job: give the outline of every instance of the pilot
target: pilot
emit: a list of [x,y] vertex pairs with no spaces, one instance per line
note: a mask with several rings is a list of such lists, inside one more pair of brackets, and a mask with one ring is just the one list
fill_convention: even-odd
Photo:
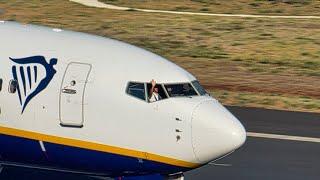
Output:
[[162,99],[160,95],[159,94],[159,90],[157,86],[156,88],[156,81],[152,79],[151,84],[152,86],[149,93],[149,102],[154,102],[158,101]]

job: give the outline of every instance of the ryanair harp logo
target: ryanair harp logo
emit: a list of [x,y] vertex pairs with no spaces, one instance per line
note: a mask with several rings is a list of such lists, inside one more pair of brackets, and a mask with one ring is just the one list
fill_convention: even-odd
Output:
[[[55,58],[50,59],[50,61],[48,64],[44,56],[31,56],[33,57],[28,57],[16,59],[9,57],[15,63],[12,67],[12,73],[13,79],[17,81],[18,84],[17,91],[20,103],[22,110],[21,115],[25,110],[25,109],[31,100],[45,89],[49,84],[53,78],[56,73],[54,67],[57,63],[57,59]],[[45,73],[42,78],[40,71],[44,71]]]

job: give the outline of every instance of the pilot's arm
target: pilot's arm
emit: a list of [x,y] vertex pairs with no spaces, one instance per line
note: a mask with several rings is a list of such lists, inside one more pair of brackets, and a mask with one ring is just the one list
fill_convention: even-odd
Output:
[[149,92],[149,100],[151,98],[154,91],[154,89],[156,85],[156,81],[153,79],[152,78],[151,84],[152,86]]

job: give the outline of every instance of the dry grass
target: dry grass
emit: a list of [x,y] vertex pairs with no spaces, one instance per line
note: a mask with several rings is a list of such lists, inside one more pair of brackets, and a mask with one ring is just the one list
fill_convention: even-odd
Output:
[[[256,19],[222,18],[188,16],[145,13],[134,11],[119,11],[104,9],[90,8],[64,0],[55,0],[47,1],[43,0],[17,1],[12,0],[0,3],[0,8],[6,11],[2,15],[2,19],[43,25],[91,33],[122,40],[150,50],[168,58],[190,71],[211,91],[227,91],[230,95],[220,99],[225,103],[238,105],[243,93],[249,94],[251,99],[242,105],[259,106],[267,106],[259,99],[266,96],[270,99],[270,94],[278,94],[271,99],[277,99],[283,103],[273,103],[267,107],[287,109],[313,111],[320,112],[319,106],[320,90],[320,20]],[[307,98],[308,102],[303,101],[300,97]],[[287,106],[281,105],[287,102],[291,102]]]
[[319,112],[320,106],[320,100],[302,96],[292,96],[288,97],[280,94],[261,93],[243,92],[237,92],[221,90],[215,90],[210,92],[218,99],[226,105],[237,106],[251,107],[255,107],[271,109],[285,110],[294,111],[298,111]]
[[116,5],[137,8],[157,9],[164,10],[182,11],[201,12],[219,13],[236,14],[252,14],[285,15],[320,15],[320,1],[316,0],[226,0],[181,0],[177,1],[167,0],[106,0],[100,0],[100,1]]

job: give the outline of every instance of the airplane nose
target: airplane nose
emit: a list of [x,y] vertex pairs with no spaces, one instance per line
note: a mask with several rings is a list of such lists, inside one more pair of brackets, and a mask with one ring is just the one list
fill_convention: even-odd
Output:
[[199,163],[206,163],[218,158],[231,152],[237,149],[243,145],[246,140],[246,132],[243,126],[236,117],[231,114],[228,110],[217,101],[213,100],[208,100],[201,103],[194,109],[192,117],[192,142],[195,155]]

